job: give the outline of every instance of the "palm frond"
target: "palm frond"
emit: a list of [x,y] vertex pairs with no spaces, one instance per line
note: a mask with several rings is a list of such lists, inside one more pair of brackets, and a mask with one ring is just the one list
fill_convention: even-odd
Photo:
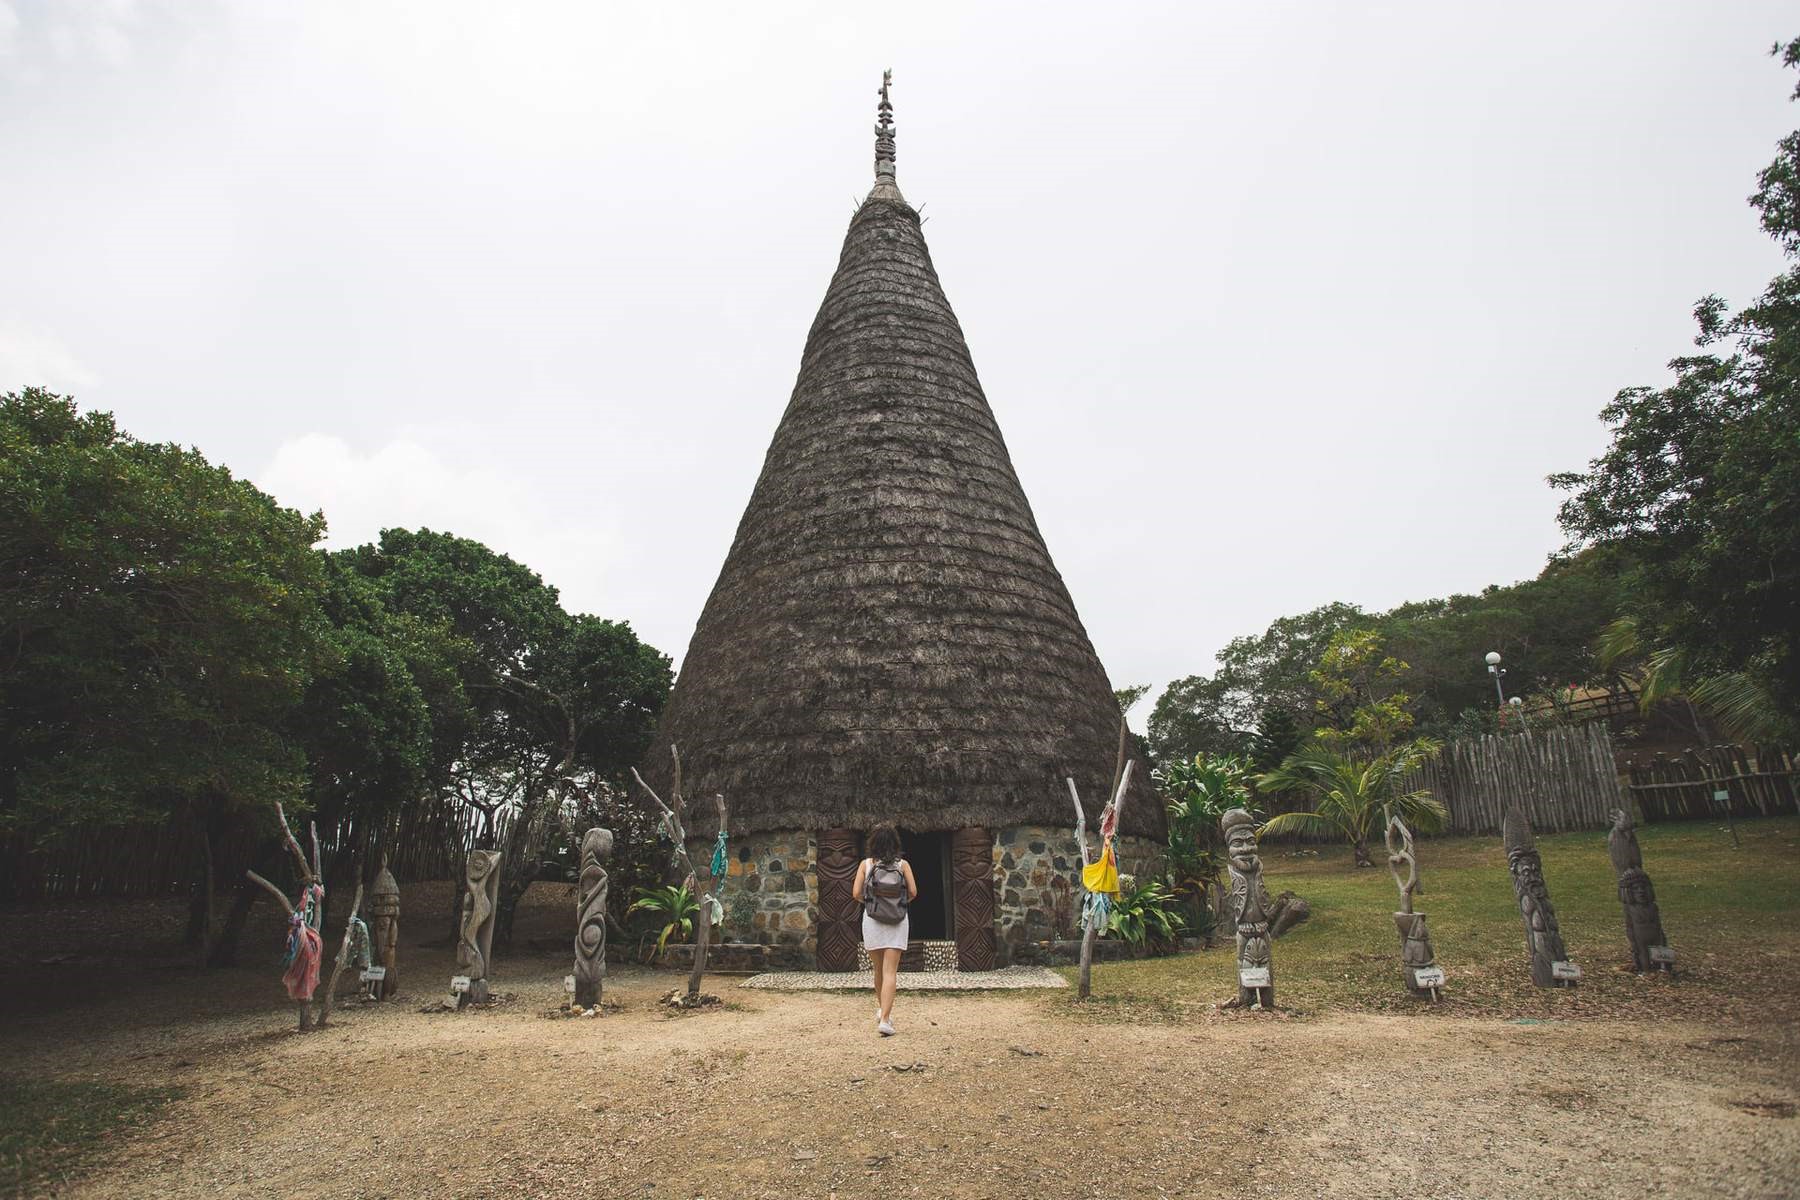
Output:
[[1325,814],[1301,811],[1278,814],[1262,825],[1258,831],[1258,837],[1273,835],[1278,836],[1292,833],[1315,832],[1329,833],[1340,832],[1342,827],[1340,822]]
[[1784,718],[1773,698],[1760,683],[1742,672],[1728,672],[1706,677],[1694,683],[1688,690],[1689,697],[1708,712],[1730,736],[1746,741],[1778,742],[1787,740],[1795,732],[1792,718]]

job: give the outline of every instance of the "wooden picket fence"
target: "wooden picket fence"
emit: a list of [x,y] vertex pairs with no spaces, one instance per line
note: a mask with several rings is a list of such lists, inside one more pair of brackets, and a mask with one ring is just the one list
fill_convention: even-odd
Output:
[[[1765,816],[1800,812],[1796,789],[1800,766],[1793,753],[1783,748],[1717,745],[1701,749],[1689,749],[1677,757],[1658,756],[1628,767],[1628,787],[1646,822],[1722,817],[1728,812],[1733,816]],[[1714,798],[1717,791],[1728,793],[1724,802]]]
[[1447,745],[1439,756],[1411,771],[1405,785],[1410,789],[1426,788],[1449,808],[1450,820],[1445,832],[1456,834],[1499,834],[1507,809],[1521,807],[1538,833],[1602,829],[1611,824],[1611,812],[1627,803],[1619,782],[1610,731],[1604,722],[1458,740]]

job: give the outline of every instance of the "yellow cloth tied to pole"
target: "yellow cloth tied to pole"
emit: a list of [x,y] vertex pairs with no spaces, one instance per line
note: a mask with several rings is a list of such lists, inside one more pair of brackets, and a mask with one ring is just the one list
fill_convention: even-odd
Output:
[[1111,839],[1105,842],[1100,858],[1095,862],[1083,868],[1082,879],[1084,889],[1091,894],[1117,895],[1119,891],[1119,879]]

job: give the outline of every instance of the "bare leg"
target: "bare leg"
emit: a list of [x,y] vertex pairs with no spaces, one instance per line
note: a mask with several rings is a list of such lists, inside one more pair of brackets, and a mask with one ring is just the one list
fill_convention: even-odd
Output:
[[883,961],[879,993],[879,1000],[883,1019],[890,1019],[897,986],[897,973],[901,952],[895,948],[881,951]]

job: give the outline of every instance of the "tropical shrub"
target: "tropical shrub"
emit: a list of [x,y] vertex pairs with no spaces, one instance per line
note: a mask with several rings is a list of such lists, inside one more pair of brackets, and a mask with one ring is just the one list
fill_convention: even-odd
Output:
[[1352,844],[1357,867],[1374,866],[1369,850],[1370,839],[1384,827],[1389,814],[1398,816],[1416,831],[1434,832],[1442,828],[1449,815],[1446,807],[1425,789],[1403,790],[1404,777],[1415,766],[1439,752],[1441,745],[1423,738],[1363,761],[1320,743],[1306,747],[1257,782],[1264,791],[1277,792],[1297,790],[1312,793],[1314,810],[1279,814],[1260,827],[1259,836],[1303,832],[1336,832]]
[[664,922],[652,952],[644,957],[646,962],[660,959],[671,937],[679,934],[685,937],[692,933],[698,913],[698,902],[686,884],[641,889],[637,897],[627,910],[627,914],[643,911],[651,915],[653,929],[656,921]]
[[1128,944],[1135,946],[1171,947],[1177,944],[1186,926],[1178,899],[1163,882],[1156,880],[1139,883],[1122,876],[1120,894],[1112,909],[1109,930]]
[[1157,783],[1166,801],[1168,814],[1167,879],[1169,893],[1182,905],[1188,928],[1209,937],[1215,921],[1215,902],[1222,894],[1220,876],[1225,864],[1219,830],[1219,818],[1232,808],[1252,809],[1250,790],[1251,769],[1245,760],[1233,755],[1202,755],[1165,765],[1157,774]]

